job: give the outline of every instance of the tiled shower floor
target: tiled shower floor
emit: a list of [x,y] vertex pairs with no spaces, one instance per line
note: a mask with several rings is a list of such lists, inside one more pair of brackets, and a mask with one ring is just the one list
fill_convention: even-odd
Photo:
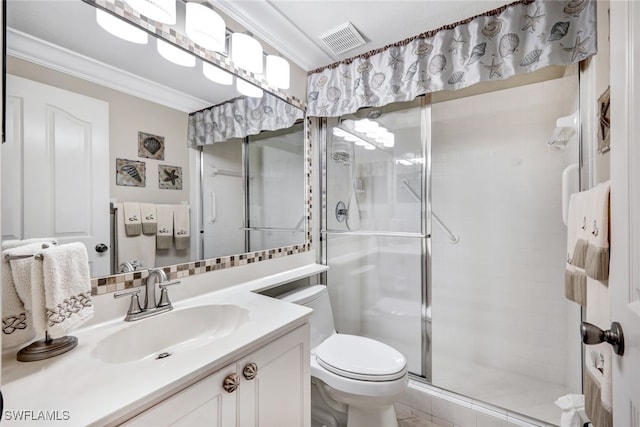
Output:
[[446,361],[439,361],[437,366],[434,366],[434,385],[439,387],[473,399],[539,420],[552,425],[559,425],[561,410],[553,404],[557,398],[569,393],[577,393],[577,390],[569,390],[566,386],[542,381],[532,377],[514,373],[509,373],[497,368],[478,365],[473,366],[467,363],[460,363],[450,359]]

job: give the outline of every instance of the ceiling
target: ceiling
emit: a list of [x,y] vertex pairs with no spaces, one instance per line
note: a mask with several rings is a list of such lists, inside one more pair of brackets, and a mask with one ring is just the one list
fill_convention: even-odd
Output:
[[[453,23],[499,7],[512,2],[501,0],[474,0],[470,1],[454,0],[308,0],[208,0],[213,6],[228,15],[303,69],[308,71],[375,49],[391,44],[409,37]],[[320,35],[337,27],[347,21],[351,22],[366,40],[364,45],[336,56],[320,41]]]

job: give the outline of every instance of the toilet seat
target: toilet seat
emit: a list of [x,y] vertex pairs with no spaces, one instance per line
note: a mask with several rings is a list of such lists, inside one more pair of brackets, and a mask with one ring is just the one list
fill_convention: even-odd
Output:
[[402,354],[393,348],[378,341],[365,337],[343,334],[334,334],[317,346],[315,350],[315,356],[318,364],[327,370],[337,375],[347,378],[365,381],[392,381],[400,378],[406,374],[406,359]]

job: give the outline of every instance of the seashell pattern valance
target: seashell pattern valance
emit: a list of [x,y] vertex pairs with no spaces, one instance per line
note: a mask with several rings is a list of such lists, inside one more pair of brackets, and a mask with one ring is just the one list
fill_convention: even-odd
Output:
[[188,140],[191,147],[213,144],[219,142],[223,142],[233,138],[243,138],[250,135],[255,135],[264,130],[277,130],[291,127],[296,121],[303,118],[304,112],[300,109],[265,91],[261,98],[245,97],[239,97],[216,106],[190,114],[188,124]]
[[444,90],[456,90],[484,81],[498,80],[540,69],[550,65],[566,65],[580,61],[597,52],[596,27],[596,0],[522,0],[476,17],[410,38],[386,47],[309,72],[307,92],[308,100],[307,115],[321,117],[335,117],[355,112],[361,107],[386,105],[395,102],[409,101],[422,94]]

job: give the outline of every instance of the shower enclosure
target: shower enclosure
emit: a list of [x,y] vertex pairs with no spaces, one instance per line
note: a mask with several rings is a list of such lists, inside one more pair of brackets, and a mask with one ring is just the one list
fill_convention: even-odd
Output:
[[275,131],[264,131],[259,134],[201,147],[202,193],[202,258],[209,258],[301,244],[305,239],[305,206],[299,202],[305,199],[305,163],[304,124],[300,121],[289,128]]
[[468,90],[458,99],[422,97],[413,102],[364,110],[324,122],[323,177],[322,259],[330,267],[326,277],[339,332],[369,336],[395,347],[406,356],[413,377],[437,387],[548,423],[559,423],[560,411],[552,402],[566,393],[580,393],[581,349],[577,328],[580,318],[579,306],[564,299],[564,270],[566,231],[563,221],[563,192],[576,191],[568,187],[579,160],[578,134],[567,128],[555,133],[557,118],[571,115],[577,108],[577,75],[532,84],[470,95]]

